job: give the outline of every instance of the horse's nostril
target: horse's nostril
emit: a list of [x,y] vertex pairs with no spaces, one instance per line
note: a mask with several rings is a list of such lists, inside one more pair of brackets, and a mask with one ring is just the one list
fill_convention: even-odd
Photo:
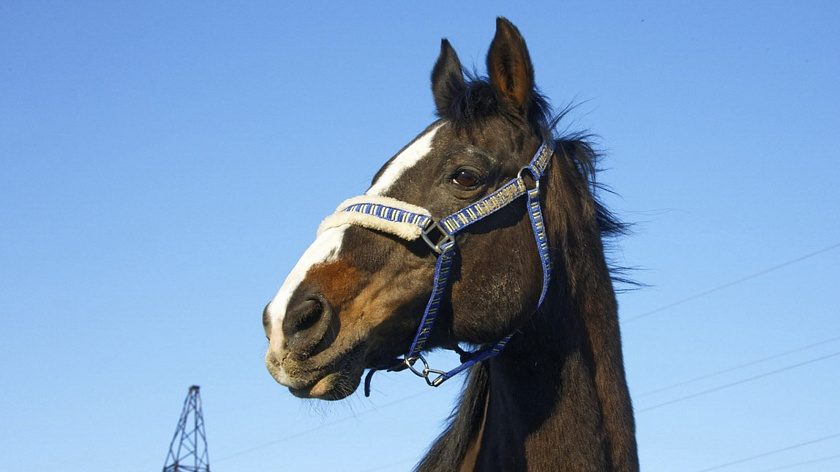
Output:
[[313,327],[319,320],[323,314],[324,311],[322,303],[318,300],[314,299],[309,299],[302,303],[299,307],[293,322],[293,332],[303,332]]
[[288,310],[283,322],[283,329],[287,346],[291,349],[301,352],[309,352],[321,342],[330,324],[332,314],[330,306],[323,297],[316,295],[304,299]]

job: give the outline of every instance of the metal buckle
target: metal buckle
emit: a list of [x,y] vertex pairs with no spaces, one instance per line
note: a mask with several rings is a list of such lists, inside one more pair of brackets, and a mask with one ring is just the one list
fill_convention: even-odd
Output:
[[[440,226],[439,222],[433,220],[431,225],[430,225],[422,231],[421,235],[423,239],[432,250],[439,254],[443,254],[443,245],[449,242],[454,242],[454,236],[449,234]],[[436,243],[433,239],[432,234],[435,230],[439,233]]]

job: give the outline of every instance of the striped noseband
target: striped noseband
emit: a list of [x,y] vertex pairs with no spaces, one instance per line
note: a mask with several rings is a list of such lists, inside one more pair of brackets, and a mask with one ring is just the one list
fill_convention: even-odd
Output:
[[[455,236],[464,229],[514,202],[521,196],[526,196],[527,210],[539,253],[543,274],[542,290],[535,311],[541,306],[546,294],[550,277],[551,264],[540,202],[540,180],[544,175],[554,151],[552,142],[544,141],[528,165],[522,168],[517,176],[486,197],[442,219],[435,220],[427,209],[387,197],[362,195],[343,202],[333,214],[326,218],[319,228],[319,234],[329,228],[350,224],[389,233],[410,241],[422,238],[437,255],[433,289],[414,339],[407,354],[388,364],[371,369],[365,381],[365,395],[369,397],[371,377],[376,370],[400,371],[406,369],[425,379],[429,386],[438,386],[446,380],[475,364],[498,354],[502,351],[514,333],[509,334],[494,344],[469,352],[454,348],[461,355],[461,365],[447,371],[431,369],[421,353],[425,347],[439,312],[439,307],[447,286],[456,245]],[[534,187],[529,189],[525,180],[527,174],[534,182]],[[418,360],[423,367],[417,366]]]

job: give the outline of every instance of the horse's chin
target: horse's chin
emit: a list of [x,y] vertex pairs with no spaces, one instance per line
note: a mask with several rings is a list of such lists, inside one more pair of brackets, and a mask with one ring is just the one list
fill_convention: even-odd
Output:
[[330,373],[316,381],[310,385],[298,388],[292,387],[288,387],[290,392],[295,396],[301,398],[311,398],[330,401],[341,400],[352,394],[358,387],[361,381],[361,374],[355,375],[348,372],[339,371]]
[[353,348],[338,353],[326,351],[316,356],[300,358],[294,355],[284,355],[284,362],[275,362],[276,357],[269,355],[267,363],[269,370],[278,382],[287,387],[292,394],[300,398],[310,398],[326,400],[340,400],[352,394],[359,386],[364,372],[363,357],[363,345],[358,345]]

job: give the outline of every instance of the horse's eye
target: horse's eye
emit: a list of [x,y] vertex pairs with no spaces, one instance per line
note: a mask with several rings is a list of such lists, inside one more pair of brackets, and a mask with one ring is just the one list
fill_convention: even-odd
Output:
[[459,169],[454,175],[452,179],[453,183],[457,185],[462,187],[471,188],[477,186],[480,182],[479,177],[474,173],[466,169]]

